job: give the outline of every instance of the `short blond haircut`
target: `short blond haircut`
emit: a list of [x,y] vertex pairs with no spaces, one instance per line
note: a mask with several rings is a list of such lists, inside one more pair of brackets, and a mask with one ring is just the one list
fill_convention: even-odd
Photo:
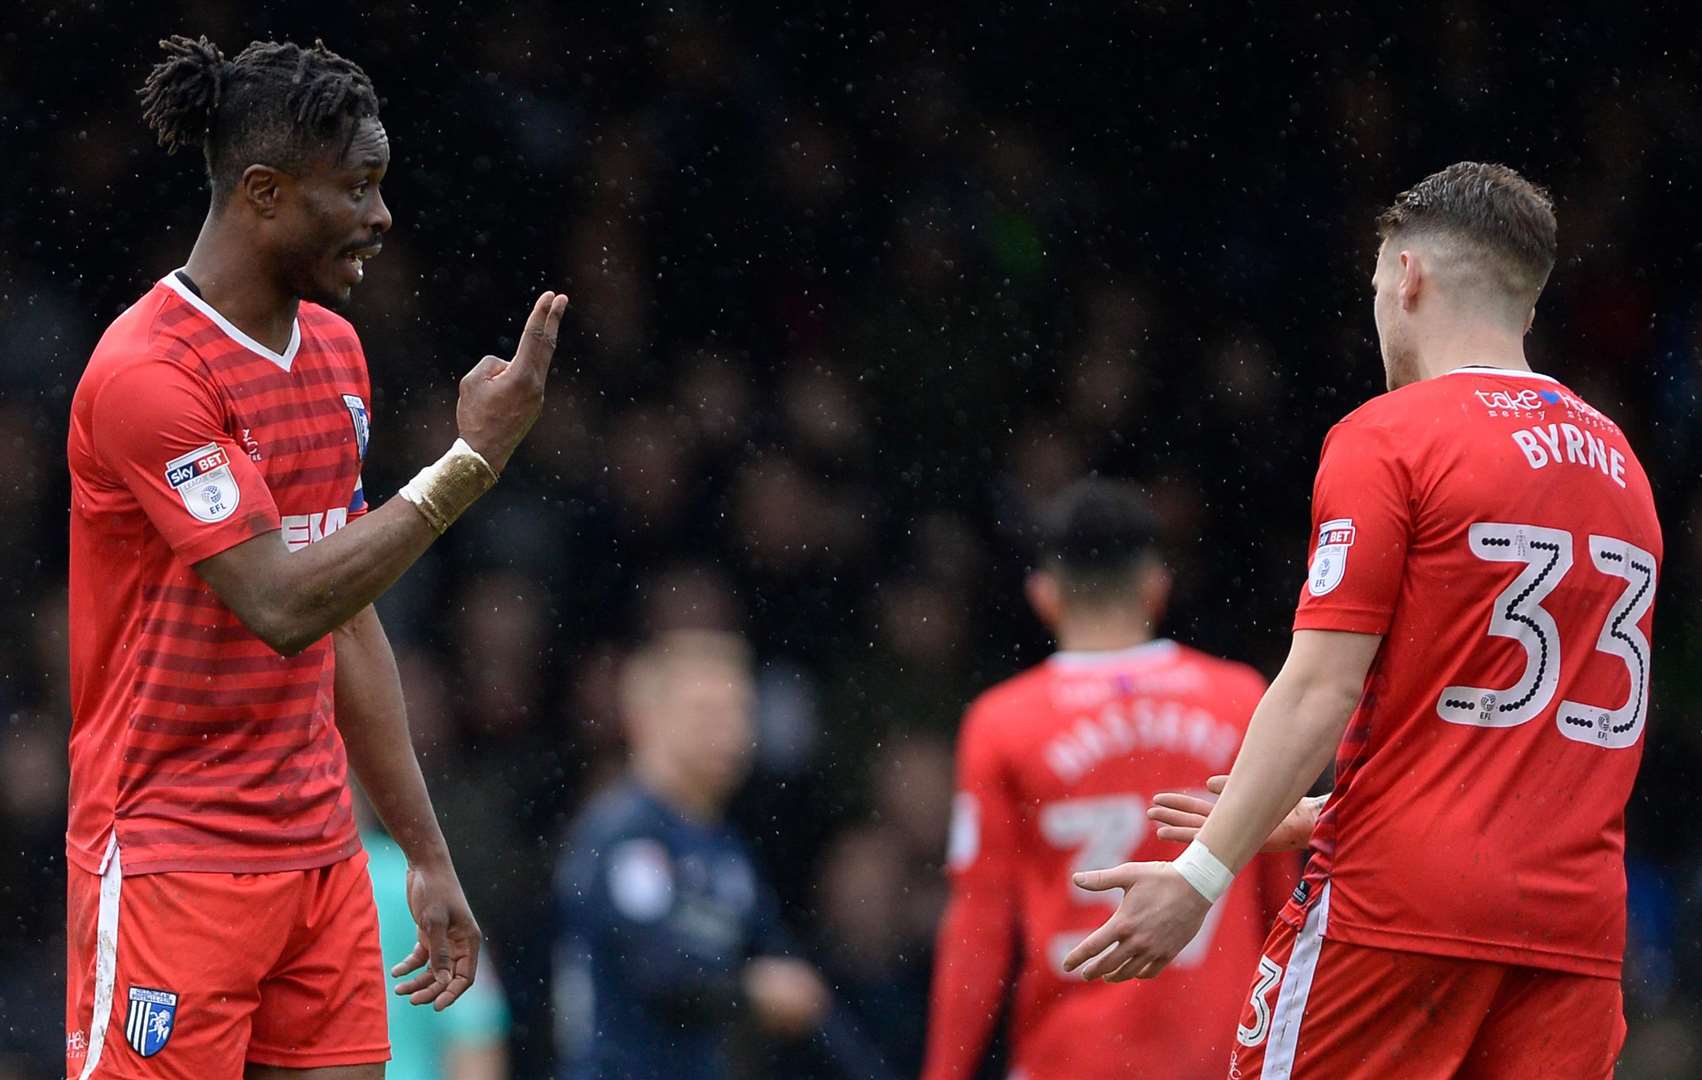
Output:
[[1506,165],[1459,162],[1427,177],[1399,195],[1377,220],[1379,236],[1387,242],[1410,236],[1436,239],[1454,249],[1457,256],[1473,264],[1486,282],[1502,290],[1508,298],[1528,308],[1534,304],[1555,264],[1557,248],[1557,225],[1550,193]]

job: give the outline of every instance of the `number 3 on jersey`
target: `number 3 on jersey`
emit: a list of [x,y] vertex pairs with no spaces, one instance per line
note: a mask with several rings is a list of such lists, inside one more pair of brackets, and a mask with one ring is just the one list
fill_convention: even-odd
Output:
[[[1136,795],[1066,798],[1041,806],[1038,823],[1041,836],[1057,849],[1076,852],[1070,872],[1109,868],[1131,860],[1147,830],[1146,798]],[[1191,967],[1203,961],[1222,913],[1222,900],[1212,905],[1195,937],[1171,962],[1178,967]],[[1080,977],[1064,972],[1062,961],[1090,931],[1082,930],[1053,935],[1047,952],[1055,975],[1078,982]],[[1115,908],[1121,900],[1122,892],[1090,892],[1065,881],[1075,902],[1085,905],[1108,905]]]
[[[1468,542],[1474,555],[1488,561],[1524,563],[1524,568],[1496,598],[1488,633],[1517,640],[1526,653],[1525,671],[1512,686],[1501,689],[1459,685],[1446,687],[1436,707],[1439,716],[1448,722],[1481,727],[1509,727],[1526,723],[1550,708],[1558,688],[1563,643],[1553,616],[1541,605],[1574,566],[1574,539],[1568,531],[1532,525],[1482,522],[1470,526]],[[1625,703],[1615,707],[1562,699],[1556,715],[1557,727],[1567,738],[1608,749],[1634,745],[1645,721],[1649,682],[1649,642],[1638,626],[1654,600],[1655,560],[1651,554],[1623,540],[1591,534],[1588,538],[1589,557],[1596,571],[1627,582],[1608,612],[1594,648],[1619,659],[1629,672],[1630,692]]]

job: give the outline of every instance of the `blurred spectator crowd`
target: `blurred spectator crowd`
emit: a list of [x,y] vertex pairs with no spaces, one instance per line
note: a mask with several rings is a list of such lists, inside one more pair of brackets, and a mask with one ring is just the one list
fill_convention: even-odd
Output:
[[188,252],[206,205],[199,161],[153,149],[133,97],[166,32],[207,33],[230,52],[257,36],[315,37],[364,64],[380,90],[395,158],[385,191],[398,225],[352,305],[376,384],[367,491],[383,498],[454,439],[454,381],[485,352],[507,355],[534,289],[563,287],[574,300],[546,412],[503,481],[379,605],[399,658],[427,777],[512,1006],[515,1075],[545,1075],[550,1057],[549,882],[566,820],[623,761],[614,689],[619,658],[639,639],[672,628],[730,628],[749,636],[761,663],[757,771],[736,806],[796,933],[901,1071],[918,1063],[958,716],[973,693],[1045,655],[1048,644],[1020,600],[1031,507],[1075,476],[1094,468],[1146,483],[1164,515],[1178,587],[1168,634],[1275,672],[1303,569],[1311,472],[1327,426],[1382,387],[1369,302],[1374,213],[1401,188],[1457,158],[1505,160],[1555,189],[1563,253],[1531,339],[1532,358],[1623,423],[1652,474],[1666,527],[1667,561],[1657,613],[1657,693],[1629,835],[1635,938],[1628,972],[1628,1076],[1702,1076],[1702,802],[1694,778],[1702,772],[1702,430],[1694,416],[1702,370],[1697,53],[1650,15],[1570,13],[1566,4],[1451,3],[1393,16],[1209,6],[574,5],[377,3],[334,10],[193,3],[21,6],[0,32],[0,445],[0,509],[11,555],[0,564],[0,866],[0,1074],[47,1075],[59,1059],[66,728],[64,438],[69,395],[100,329]]

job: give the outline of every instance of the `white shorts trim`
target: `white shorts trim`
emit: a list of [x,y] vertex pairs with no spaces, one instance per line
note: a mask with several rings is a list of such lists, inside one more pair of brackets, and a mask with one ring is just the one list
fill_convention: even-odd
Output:
[[1314,977],[1328,918],[1330,884],[1327,880],[1323,885],[1316,903],[1309,911],[1302,927],[1298,932],[1279,990],[1268,1043],[1260,1076],[1262,1080],[1290,1080],[1296,1056],[1299,1032]]
[[89,1080],[99,1063],[110,1023],[115,989],[118,920],[122,878],[121,860],[115,833],[110,838],[106,854],[102,862],[101,885],[97,921],[97,943],[95,961],[95,990],[87,1056],[78,1080]]

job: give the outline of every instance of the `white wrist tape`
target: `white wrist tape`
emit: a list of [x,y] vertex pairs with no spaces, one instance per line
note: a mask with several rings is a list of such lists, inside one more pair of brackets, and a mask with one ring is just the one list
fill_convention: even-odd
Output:
[[1185,880],[1210,903],[1215,903],[1227,890],[1233,879],[1231,871],[1215,857],[1205,845],[1196,838],[1172,864]]
[[415,506],[439,536],[474,502],[496,483],[497,475],[487,461],[461,438],[457,438],[449,451],[435,463],[423,469],[397,493]]

